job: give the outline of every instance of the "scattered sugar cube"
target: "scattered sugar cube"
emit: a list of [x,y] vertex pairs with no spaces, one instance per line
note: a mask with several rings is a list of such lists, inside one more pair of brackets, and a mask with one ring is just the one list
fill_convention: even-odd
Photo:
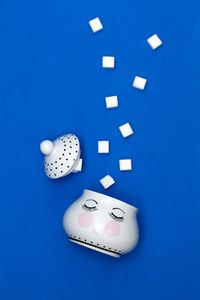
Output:
[[156,49],[162,45],[162,41],[160,39],[157,34],[155,34],[153,35],[147,39],[147,41],[151,48],[154,50]]
[[109,141],[98,141],[98,153],[109,153]]
[[132,160],[130,159],[120,159],[119,161],[119,165],[120,171],[127,171],[132,170]]
[[99,18],[97,18],[99,17],[95,18],[89,21],[89,24],[93,32],[95,33],[102,30],[103,28],[103,26]]
[[108,96],[110,97],[105,97],[106,104],[106,108],[109,109],[118,107],[118,97],[116,96]]
[[115,180],[109,175],[107,175],[101,179],[100,182],[105,189],[109,188],[111,186],[115,183]]
[[137,76],[135,76],[133,83],[133,87],[138,88],[136,89],[144,90],[147,80],[147,79]]
[[102,67],[105,68],[114,68],[115,66],[115,57],[111,56],[103,56],[102,59]]
[[133,134],[133,131],[130,124],[128,123],[126,123],[124,124],[120,126],[119,125],[119,129],[123,137],[125,138]]
[[82,166],[83,160],[81,159],[80,158],[76,166],[73,171],[74,172],[80,172],[82,170]]

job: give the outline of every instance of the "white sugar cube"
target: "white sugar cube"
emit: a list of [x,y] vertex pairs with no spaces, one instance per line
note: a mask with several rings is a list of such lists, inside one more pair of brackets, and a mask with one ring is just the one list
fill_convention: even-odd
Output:
[[107,96],[109,97],[105,97],[106,104],[106,108],[109,109],[118,107],[118,97],[116,96]]
[[80,172],[82,169],[82,165],[83,161],[84,160],[80,159],[79,160],[73,171],[74,172]]
[[98,153],[109,153],[109,141],[98,141]]
[[103,28],[103,26],[99,18],[97,18],[99,17],[95,18],[89,21],[89,24],[93,32],[95,33],[102,30]]
[[115,57],[111,56],[103,56],[102,59],[102,67],[105,68],[114,68],[115,66]]
[[133,83],[133,87],[141,90],[144,90],[147,80],[147,79],[137,76],[135,76]]
[[120,159],[119,161],[119,165],[120,171],[127,171],[132,170],[132,160],[130,159]]
[[155,34],[153,35],[147,39],[147,41],[151,48],[154,50],[156,49],[162,45],[162,41],[160,39],[157,34]]
[[126,123],[124,124],[120,126],[119,125],[119,129],[123,137],[125,138],[133,134],[133,129],[132,129],[130,124],[128,123]]
[[109,188],[111,186],[115,183],[115,180],[109,175],[107,175],[101,179],[100,182],[105,189]]

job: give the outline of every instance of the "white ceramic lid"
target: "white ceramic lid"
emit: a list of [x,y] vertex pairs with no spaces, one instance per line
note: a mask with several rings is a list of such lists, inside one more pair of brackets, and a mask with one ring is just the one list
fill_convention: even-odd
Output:
[[44,163],[45,172],[48,177],[52,179],[56,179],[67,175],[73,171],[79,160],[80,156],[80,146],[79,139],[73,134],[68,134],[62,136],[58,138],[52,142],[48,140],[43,141],[40,145],[40,149],[43,154],[45,154]]

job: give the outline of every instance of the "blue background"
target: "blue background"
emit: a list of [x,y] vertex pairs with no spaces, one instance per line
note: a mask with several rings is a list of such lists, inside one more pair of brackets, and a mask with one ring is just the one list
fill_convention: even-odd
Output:
[[[200,247],[200,192],[199,188],[200,152],[199,130],[200,126],[199,82],[200,60],[200,25],[199,8],[196,1],[127,0],[123,1],[86,1],[9,0],[0,2],[0,115],[1,159],[0,178],[1,186],[0,209],[0,300],[31,299],[142,299],[199,299]],[[140,241],[135,251],[118,260],[68,242],[62,226],[62,219],[65,209],[87,188],[104,193],[98,181],[106,174],[111,174],[116,180],[116,185],[110,188],[106,193],[135,205],[139,210]],[[84,164],[83,172],[63,179],[54,181],[47,178],[43,171],[43,158],[39,150],[39,144],[44,138],[53,139],[60,135],[71,132],[77,134],[81,141]],[[128,139],[122,139],[117,126],[130,121],[136,134]],[[111,154],[102,156],[97,154],[97,143],[98,139],[109,139],[111,144]],[[105,110],[104,96],[119,95],[120,106],[117,110]],[[118,168],[118,158],[133,158],[134,172],[120,172]],[[88,25],[88,21],[97,16],[101,17],[105,30],[94,35]],[[116,59],[116,70],[106,70],[101,67],[102,55],[114,55]],[[132,88],[132,80],[136,74],[148,79],[147,88],[142,92]],[[153,52],[145,40],[156,32],[163,41],[163,46]]]

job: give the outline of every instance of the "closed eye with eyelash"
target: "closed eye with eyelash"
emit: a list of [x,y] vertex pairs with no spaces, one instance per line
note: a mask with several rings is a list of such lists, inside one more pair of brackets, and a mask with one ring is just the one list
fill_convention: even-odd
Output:
[[83,204],[82,207],[84,210],[89,211],[93,211],[97,210],[97,207],[95,206],[90,206],[90,207],[85,204]]
[[121,217],[117,216],[112,212],[108,214],[110,215],[110,217],[115,220],[119,222],[120,222],[124,221],[124,217],[123,216]]

